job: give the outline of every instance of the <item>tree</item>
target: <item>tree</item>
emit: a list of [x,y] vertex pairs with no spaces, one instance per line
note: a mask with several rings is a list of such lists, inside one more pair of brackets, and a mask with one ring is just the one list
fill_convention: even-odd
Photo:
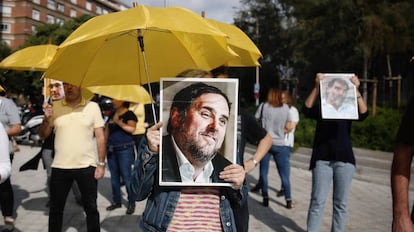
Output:
[[[75,29],[92,17],[91,15],[83,15],[66,22],[62,25],[56,24],[46,24],[37,26],[35,33],[27,38],[23,46],[19,49],[30,46],[50,43],[58,45],[64,41]],[[41,91],[43,84],[41,80],[42,72],[22,71],[17,71],[7,70],[3,75],[1,80],[8,89],[8,92],[19,94],[23,94],[24,96],[33,98],[42,95]],[[7,46],[1,43],[0,48],[0,56],[3,58],[11,54],[10,47],[7,51]]]
[[[275,67],[283,65],[283,61],[289,61],[289,65],[294,68],[296,74],[300,80],[301,86],[301,95],[305,96],[311,87],[316,72],[352,72],[357,74],[362,78],[378,77],[392,75],[391,71],[404,75],[413,75],[408,63],[409,59],[414,53],[412,48],[414,19],[411,15],[414,2],[407,0],[390,1],[356,0],[331,1],[327,0],[281,0],[276,1],[254,0],[250,1],[242,1],[243,5],[234,22],[252,36],[252,16],[259,15],[264,16],[260,23],[259,38],[262,39],[268,36],[269,31],[261,29],[275,24],[275,17],[280,27],[271,32],[277,34],[277,44],[270,43],[263,47],[259,40],[259,47],[266,55],[262,63],[265,63],[264,68],[268,66]],[[275,9],[274,18],[269,17],[268,9]],[[280,56],[276,59],[266,59],[269,54]],[[266,9],[259,7],[264,5]],[[265,40],[266,44],[271,40]]]
[[[238,11],[234,20],[234,24],[243,30],[257,45],[263,56],[261,63],[260,77],[261,87],[261,96],[265,96],[268,88],[270,87],[279,85],[279,81],[277,65],[284,63],[284,58],[282,55],[282,48],[278,45],[282,44],[282,31],[280,11],[276,3],[271,0],[258,0],[254,1],[246,0],[241,1],[245,7]],[[253,88],[251,88],[249,92],[252,97]],[[253,86],[252,81],[249,86]]]
[[[5,58],[6,57],[11,54],[11,50],[9,46],[5,42],[1,41],[0,44],[0,58],[1,60]],[[4,75],[1,75],[0,78],[0,85],[5,86],[5,79]]]
[[58,45],[62,43],[71,33],[83,23],[94,16],[88,15],[82,15],[64,23],[63,25],[55,24],[47,24],[41,25],[36,27],[36,32],[32,35],[27,38],[24,44],[24,47],[35,45],[43,44],[47,44],[49,43]]

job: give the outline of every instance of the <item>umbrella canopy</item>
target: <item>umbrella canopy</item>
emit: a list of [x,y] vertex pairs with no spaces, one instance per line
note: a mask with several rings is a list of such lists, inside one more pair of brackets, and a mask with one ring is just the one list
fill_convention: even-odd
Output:
[[239,55],[239,58],[231,60],[225,66],[234,67],[249,67],[260,66],[258,59],[262,57],[262,55],[260,51],[251,39],[240,29],[234,25],[221,22],[211,19],[206,19],[209,23],[216,27],[228,36],[228,40],[227,41],[230,48]]
[[105,86],[92,86],[85,88],[92,92],[98,94],[106,96],[114,99],[131,102],[144,104],[148,104],[152,102],[151,99],[150,95],[145,88],[139,85],[109,85]]
[[[222,65],[233,59],[239,57],[227,47],[226,35],[210,24],[203,18],[195,13],[183,8],[171,7],[164,8],[148,7],[142,5],[124,11],[98,16],[91,19],[83,24],[68,37],[59,47],[56,55],[45,75],[48,77],[57,79],[80,86],[94,86],[124,84],[142,84],[159,81],[160,77],[171,77],[188,68],[199,68],[210,70]],[[142,44],[144,52],[139,51]]]
[[46,45],[40,45],[30,46],[17,51],[5,58],[0,62],[0,68],[4,69],[8,69],[24,71],[44,71],[47,69],[55,54],[57,49],[57,45],[48,44]]

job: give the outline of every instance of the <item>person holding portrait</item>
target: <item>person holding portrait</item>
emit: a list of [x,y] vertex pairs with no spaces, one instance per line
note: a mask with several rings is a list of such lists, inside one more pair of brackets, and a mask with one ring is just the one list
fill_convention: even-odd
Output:
[[[147,130],[146,136],[141,145],[132,175],[131,188],[136,192],[138,201],[147,199],[147,203],[141,219],[140,226],[143,231],[172,231],[205,230],[236,231],[232,205],[240,205],[243,197],[240,190],[245,178],[245,171],[241,165],[233,164],[218,152],[223,143],[230,112],[230,103],[226,95],[216,87],[201,83],[195,83],[180,90],[174,97],[170,110],[167,130],[169,134],[162,138],[162,148],[160,148],[160,129],[163,124],[159,122]],[[188,186],[165,186],[159,184],[159,178],[164,178],[168,181],[188,183]],[[160,149],[162,149],[162,173],[160,177],[158,167]],[[207,185],[211,183],[229,183],[229,186],[223,186]]]
[[53,232],[62,231],[64,208],[68,194],[73,182],[77,182],[82,198],[82,203],[86,216],[87,232],[100,231],[100,222],[97,204],[98,180],[104,177],[105,169],[106,148],[104,134],[104,123],[100,109],[97,103],[89,101],[82,97],[81,88],[72,84],[63,82],[65,98],[52,104],[48,104],[44,106],[44,119],[39,130],[39,135],[43,138],[47,138],[53,131],[55,134],[55,156],[53,160],[51,177],[50,182],[50,202],[48,231]]
[[[307,231],[312,232],[320,231],[320,226],[322,222],[324,208],[332,181],[333,185],[333,209],[331,231],[345,231],[348,201],[348,196],[351,186],[352,179],[355,171],[355,157],[352,149],[351,134],[351,128],[353,120],[341,119],[326,119],[322,118],[321,109],[318,96],[320,92],[320,83],[325,77],[323,73],[318,73],[315,78],[315,84],[310,94],[306,99],[303,111],[306,117],[316,120],[316,126],[312,154],[309,168],[312,172],[312,186],[310,202],[307,219]],[[358,90],[360,83],[358,77],[354,75],[350,79],[356,89],[358,109],[358,117],[357,121],[362,121],[366,119],[368,115],[368,110],[366,105]]]

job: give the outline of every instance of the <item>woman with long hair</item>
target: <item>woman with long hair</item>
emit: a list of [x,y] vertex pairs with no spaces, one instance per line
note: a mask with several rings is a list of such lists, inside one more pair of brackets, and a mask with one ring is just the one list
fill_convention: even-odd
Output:
[[286,145],[285,136],[286,128],[291,120],[288,105],[282,102],[282,92],[277,89],[273,88],[268,91],[267,102],[262,104],[258,109],[256,113],[256,118],[261,117],[262,125],[265,128],[272,138],[272,146],[265,157],[260,162],[260,175],[259,182],[253,190],[254,191],[262,190],[263,202],[263,206],[267,207],[269,203],[268,186],[268,179],[269,163],[272,156],[274,158],[284,189],[286,205],[289,209],[293,207],[291,198],[290,177],[290,147]]
[[121,177],[125,184],[128,196],[128,204],[126,214],[133,214],[135,210],[135,197],[129,187],[130,185],[132,166],[135,156],[135,142],[132,133],[136,130],[137,117],[133,112],[129,110],[129,102],[113,99],[112,103],[115,111],[110,117],[110,119],[106,127],[105,133],[107,140],[107,154],[108,166],[111,174],[112,198],[112,204],[106,208],[108,212],[121,207],[122,194],[121,193]]

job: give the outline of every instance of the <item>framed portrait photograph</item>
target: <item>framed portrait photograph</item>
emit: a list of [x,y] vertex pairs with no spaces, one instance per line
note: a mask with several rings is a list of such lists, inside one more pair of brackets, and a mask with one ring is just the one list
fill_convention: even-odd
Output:
[[202,78],[160,78],[160,119],[162,120],[160,149],[159,156],[159,185],[164,186],[230,186],[232,185],[219,178],[219,173],[227,166],[236,162],[237,148],[237,123],[238,101],[238,79]]
[[355,85],[351,82],[351,78],[356,74],[350,73],[325,73],[323,78],[320,83],[321,108],[322,112],[322,119],[343,119],[358,120],[358,108],[356,94],[356,90]]

